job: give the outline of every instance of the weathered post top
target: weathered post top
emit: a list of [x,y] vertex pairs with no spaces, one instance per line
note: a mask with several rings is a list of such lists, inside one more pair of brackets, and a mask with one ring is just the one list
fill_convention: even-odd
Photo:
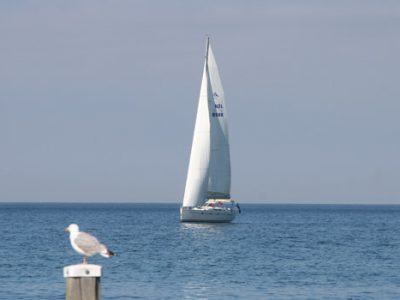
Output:
[[100,287],[101,273],[102,267],[98,265],[86,264],[78,264],[64,267],[64,277],[66,281],[66,300],[100,300]]
[[102,270],[102,266],[98,265],[90,264],[79,264],[75,265],[72,265],[64,267],[64,278],[77,277],[101,277]]

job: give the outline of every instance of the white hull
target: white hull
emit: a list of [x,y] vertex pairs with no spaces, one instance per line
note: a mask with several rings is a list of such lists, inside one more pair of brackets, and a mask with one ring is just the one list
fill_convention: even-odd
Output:
[[232,208],[207,208],[203,207],[199,208],[189,208],[181,207],[180,218],[181,222],[209,222],[224,223],[231,222],[235,218],[237,210]]

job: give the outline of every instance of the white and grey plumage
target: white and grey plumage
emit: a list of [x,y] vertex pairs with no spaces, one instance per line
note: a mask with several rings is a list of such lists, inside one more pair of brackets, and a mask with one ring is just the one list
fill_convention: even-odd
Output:
[[114,255],[114,253],[108,249],[105,245],[101,244],[97,239],[97,238],[87,233],[79,231],[79,226],[76,224],[70,224],[65,230],[70,233],[70,241],[72,246],[75,251],[84,256],[83,261],[84,265],[88,263],[88,257],[92,256],[96,254],[99,254],[105,257],[109,257]]

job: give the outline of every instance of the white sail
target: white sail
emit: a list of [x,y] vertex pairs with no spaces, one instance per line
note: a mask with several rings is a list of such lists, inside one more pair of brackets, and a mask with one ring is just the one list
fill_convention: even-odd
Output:
[[183,202],[183,207],[190,207],[201,206],[206,201],[207,189],[209,178],[210,146],[210,131],[209,108],[209,101],[212,97],[212,92],[210,88],[207,63],[207,57],[206,59],[203,74],[196,119],[190,159]]
[[212,99],[210,107],[210,111],[211,151],[208,190],[208,198],[230,199],[231,175],[230,156],[227,118],[227,114],[224,97],[224,92],[219,74],[218,68],[210,45],[209,44],[208,53],[208,67],[212,93]]
[[196,120],[186,184],[183,202],[183,207],[194,207],[203,205],[209,198],[230,199],[231,171],[227,119],[224,97],[224,93],[215,59],[208,41],[207,40],[206,55]]

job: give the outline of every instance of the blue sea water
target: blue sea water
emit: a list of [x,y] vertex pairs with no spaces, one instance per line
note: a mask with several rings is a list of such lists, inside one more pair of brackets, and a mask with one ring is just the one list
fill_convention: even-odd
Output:
[[89,262],[103,265],[102,290],[102,299],[400,299],[400,206],[342,205],[242,205],[242,214],[231,224],[195,224],[179,222],[179,204],[0,204],[0,299],[65,299],[65,285],[62,271],[64,266],[80,262],[81,258],[71,247],[64,228],[72,222],[78,223],[82,230],[94,234],[112,250],[118,255],[109,259],[93,256]]

